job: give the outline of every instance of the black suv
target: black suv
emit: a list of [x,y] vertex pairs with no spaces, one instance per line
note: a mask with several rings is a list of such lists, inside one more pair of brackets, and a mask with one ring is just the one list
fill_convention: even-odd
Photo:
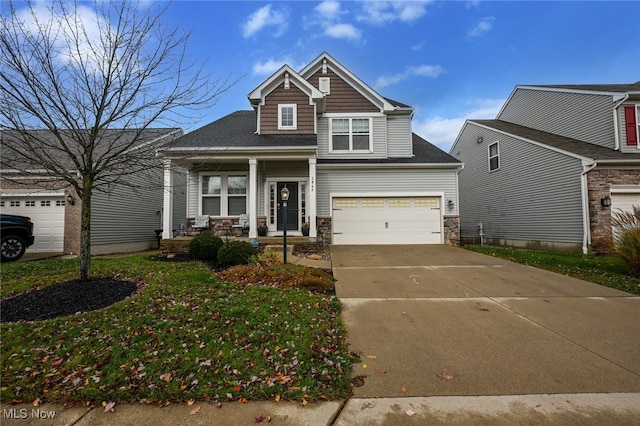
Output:
[[1,261],[15,261],[22,257],[25,252],[26,248],[34,244],[33,225],[30,218],[22,216],[6,214],[0,214],[1,230],[1,243],[0,247],[1,255]]

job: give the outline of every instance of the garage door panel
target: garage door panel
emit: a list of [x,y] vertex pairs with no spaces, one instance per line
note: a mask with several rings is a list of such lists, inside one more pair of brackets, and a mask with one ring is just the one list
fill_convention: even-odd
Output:
[[1,212],[8,214],[12,214],[30,217],[34,225],[34,232],[35,240],[33,245],[27,249],[30,252],[62,252],[64,248],[64,225],[65,205],[63,196],[41,196],[17,197],[3,196],[4,205]]
[[439,199],[435,197],[423,198],[366,198],[347,198],[334,200],[333,219],[333,244],[440,244],[442,240],[441,232],[442,222],[440,209],[432,206],[439,206]]

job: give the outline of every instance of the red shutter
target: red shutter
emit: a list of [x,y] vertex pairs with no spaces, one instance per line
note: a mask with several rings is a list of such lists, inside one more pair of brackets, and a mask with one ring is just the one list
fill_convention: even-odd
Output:
[[634,106],[625,106],[624,109],[625,112],[626,134],[627,145],[637,145],[638,143],[637,128],[636,115],[635,111],[636,107]]

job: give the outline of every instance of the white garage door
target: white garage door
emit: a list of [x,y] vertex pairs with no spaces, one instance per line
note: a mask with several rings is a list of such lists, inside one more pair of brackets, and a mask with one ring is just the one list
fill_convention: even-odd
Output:
[[442,218],[439,197],[400,197],[396,198],[386,197],[346,197],[333,199],[333,244],[442,244]]
[[28,252],[62,252],[64,247],[64,219],[65,205],[64,196],[36,196],[20,197],[6,196],[2,197],[1,208],[3,213],[20,215],[30,217],[34,225],[34,232],[35,240],[34,245],[27,249]]
[[633,211],[632,206],[640,207],[640,192],[636,193],[631,192],[619,193],[614,192],[611,196],[611,205],[612,213],[619,209],[625,211]]

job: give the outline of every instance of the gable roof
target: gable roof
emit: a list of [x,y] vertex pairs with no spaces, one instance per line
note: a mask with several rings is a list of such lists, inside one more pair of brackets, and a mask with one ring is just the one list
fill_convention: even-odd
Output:
[[625,153],[582,141],[526,127],[500,120],[469,120],[468,122],[473,123],[507,134],[530,141],[532,141],[569,154],[598,162],[607,161],[623,161],[640,162],[640,153]]
[[248,98],[253,106],[263,105],[267,95],[275,89],[287,78],[297,87],[305,93],[309,97],[316,101],[320,101],[324,99],[324,94],[313,86],[297,73],[297,72],[287,65],[284,65],[270,77],[248,94]]
[[306,147],[315,148],[317,144],[317,138],[315,134],[305,134],[301,135],[291,134],[278,134],[260,135],[256,134],[256,112],[252,110],[241,110],[230,114],[210,123],[175,140],[168,152],[175,151],[199,149],[204,150],[256,148],[279,147]]
[[629,84],[580,84],[558,85],[520,86],[523,87],[534,87],[557,89],[563,89],[573,91],[583,91],[594,92],[615,93],[640,92],[640,81]]
[[[325,65],[329,67],[341,78],[350,84],[356,90],[375,105],[379,107],[384,111],[393,111],[397,109],[390,101],[379,94],[331,56],[327,52],[323,52],[299,72],[303,79],[307,79],[320,69]],[[409,107],[405,105],[403,107]]]

